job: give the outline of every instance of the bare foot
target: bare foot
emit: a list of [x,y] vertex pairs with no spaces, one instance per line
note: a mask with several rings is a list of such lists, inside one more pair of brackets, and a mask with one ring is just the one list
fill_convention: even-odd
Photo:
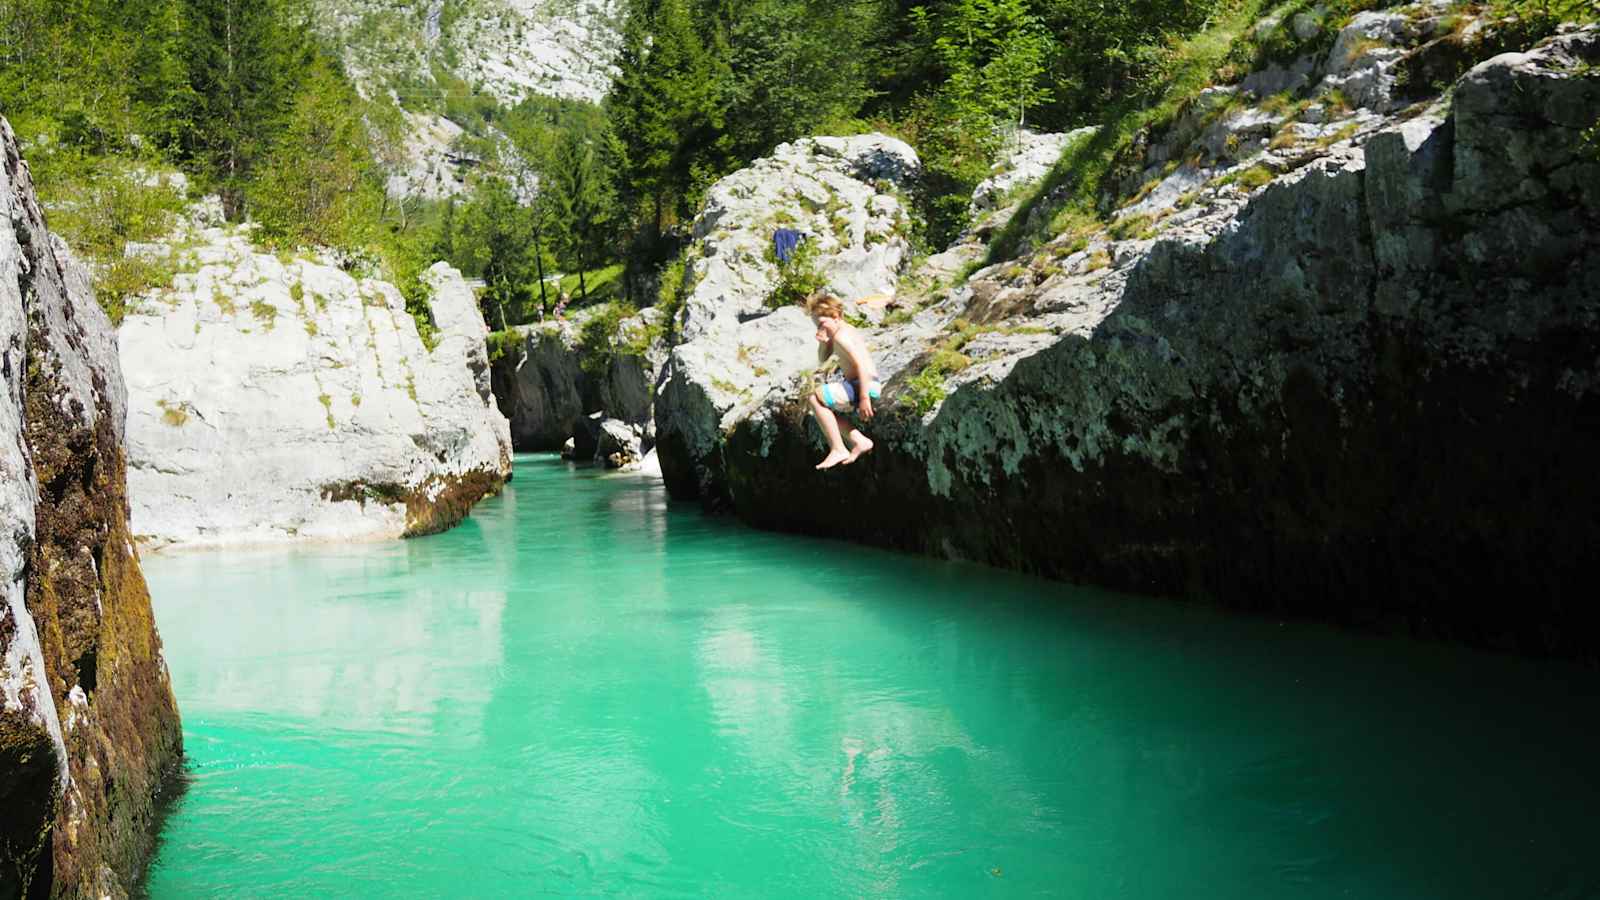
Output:
[[850,454],[842,449],[832,451],[814,468],[821,470],[831,468],[847,461],[851,458]]
[[852,436],[852,449],[844,463],[847,465],[854,462],[862,456],[871,451],[875,445],[874,442],[862,435]]

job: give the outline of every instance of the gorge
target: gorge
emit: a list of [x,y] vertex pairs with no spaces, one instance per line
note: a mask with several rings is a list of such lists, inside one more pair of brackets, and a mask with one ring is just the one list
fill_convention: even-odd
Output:
[[[71,5],[15,0],[0,15],[0,898],[561,893],[654,895],[1587,896],[1600,891],[1587,823],[1596,804],[1596,612],[1586,578],[1600,556],[1600,153],[1600,10],[1588,1],[1201,0],[1106,8],[1089,0],[831,4],[817,0],[149,0]],[[834,293],[883,381],[866,457],[826,471],[806,397],[832,377],[804,301]]]

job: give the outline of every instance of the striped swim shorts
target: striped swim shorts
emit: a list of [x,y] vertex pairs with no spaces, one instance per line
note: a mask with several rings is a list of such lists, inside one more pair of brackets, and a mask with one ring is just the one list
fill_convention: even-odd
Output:
[[[829,407],[847,409],[854,408],[859,396],[859,387],[855,380],[845,379],[825,383],[822,387],[822,399]],[[880,398],[882,386],[878,381],[867,381],[867,396],[876,401]]]

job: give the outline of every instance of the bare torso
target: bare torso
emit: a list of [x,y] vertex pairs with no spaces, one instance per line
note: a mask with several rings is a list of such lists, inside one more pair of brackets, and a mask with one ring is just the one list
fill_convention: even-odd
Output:
[[868,380],[876,380],[876,372],[869,370],[863,373],[855,360],[867,360],[870,366],[870,358],[861,335],[854,327],[847,324],[842,324],[833,333],[831,340],[824,346],[824,361],[829,355],[838,360],[843,375],[853,381],[860,381],[864,374]]

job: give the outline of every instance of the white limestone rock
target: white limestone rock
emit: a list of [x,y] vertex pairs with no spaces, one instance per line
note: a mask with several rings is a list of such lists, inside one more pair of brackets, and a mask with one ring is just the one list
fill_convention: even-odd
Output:
[[686,278],[689,291],[681,321],[681,334],[688,340],[767,312],[766,299],[777,284],[777,269],[767,258],[776,228],[800,230],[819,247],[819,264],[830,290],[850,304],[873,296],[892,295],[909,254],[909,212],[897,191],[916,177],[921,163],[911,146],[884,134],[806,138],[779,146],[772,154],[717,182],[708,192],[704,207],[695,220]]
[[1097,129],[1092,126],[1063,133],[1036,133],[1023,130],[1006,149],[1006,154],[994,167],[991,175],[976,187],[969,208],[969,213],[975,217],[999,207],[1007,196],[1020,187],[1038,182],[1048,174],[1066,147],[1092,135]]
[[405,113],[409,133],[403,148],[404,158],[385,182],[387,191],[391,197],[417,197],[433,200],[445,199],[463,192],[465,188],[463,172],[453,151],[454,143],[465,132],[459,125],[441,116]]
[[14,880],[53,879],[54,893],[64,896],[125,896],[143,862],[146,831],[163,775],[182,758],[181,728],[137,555],[128,537],[123,430],[126,400],[111,321],[96,301],[87,270],[49,230],[10,124],[0,117],[0,798],[1,894]]
[[[0,169],[0,299],[0,725],[10,728],[17,719],[44,732],[55,752],[56,783],[52,799],[65,789],[68,780],[67,755],[57,710],[52,697],[37,626],[25,603],[28,549],[34,542],[37,486],[24,429],[24,378],[29,359],[28,307],[23,288],[33,280],[36,263],[24,252],[26,203],[31,202],[31,184],[22,183],[19,159],[12,157]],[[8,122],[0,118],[0,139],[8,152],[16,145]]]
[[599,423],[598,442],[594,458],[596,462],[614,470],[637,466],[642,456],[642,436],[639,427],[617,419],[604,419]]
[[775,228],[799,229],[818,246],[818,265],[829,289],[845,301],[847,314],[878,319],[894,294],[910,252],[909,213],[898,192],[918,175],[920,162],[911,146],[882,134],[849,137],[815,137],[779,146],[772,155],[715,183],[695,224],[684,283],[688,293],[677,329],[683,342],[674,348],[659,381],[655,410],[657,439],[669,483],[712,479],[704,461],[713,458],[724,427],[751,410],[763,397],[818,364],[814,327],[804,310],[792,306],[773,311],[766,304],[779,276],[776,267],[766,259]]
[[511,107],[530,94],[598,102],[608,93],[613,72],[611,62],[619,45],[618,22],[623,9],[619,0],[579,0],[563,3],[552,0],[491,0],[471,8],[453,27],[447,38],[456,48],[461,62],[456,72],[469,83],[479,84],[500,102]]
[[652,340],[650,331],[661,323],[663,312],[650,307],[620,322],[618,339],[648,346],[643,356],[620,353],[610,354],[609,363],[593,372],[584,369],[583,325],[605,307],[580,309],[561,320],[512,327],[513,340],[492,368],[494,393],[510,424],[513,443],[518,451],[550,451],[558,449],[577,432],[584,416],[603,411],[606,417],[645,429],[651,423],[655,379],[666,359],[667,347],[659,335]]
[[619,0],[478,0],[454,4],[447,20],[444,0],[314,0],[316,27],[342,50],[346,68],[368,97],[383,93],[398,85],[415,94],[426,93],[420,86],[434,84],[433,67],[443,67],[468,84],[510,107],[531,94],[597,102],[609,91],[622,7]]
[[441,530],[457,522],[481,496],[497,491],[510,469],[510,431],[490,392],[485,326],[472,294],[456,271],[440,263],[427,273],[438,345],[427,350],[398,290],[386,282],[353,277],[324,259],[283,259],[253,250],[241,236],[209,230],[192,253],[195,270],[178,275],[172,288],[144,302],[122,322],[120,337],[129,394],[128,456],[134,534],[154,544],[208,545],[389,538]]

